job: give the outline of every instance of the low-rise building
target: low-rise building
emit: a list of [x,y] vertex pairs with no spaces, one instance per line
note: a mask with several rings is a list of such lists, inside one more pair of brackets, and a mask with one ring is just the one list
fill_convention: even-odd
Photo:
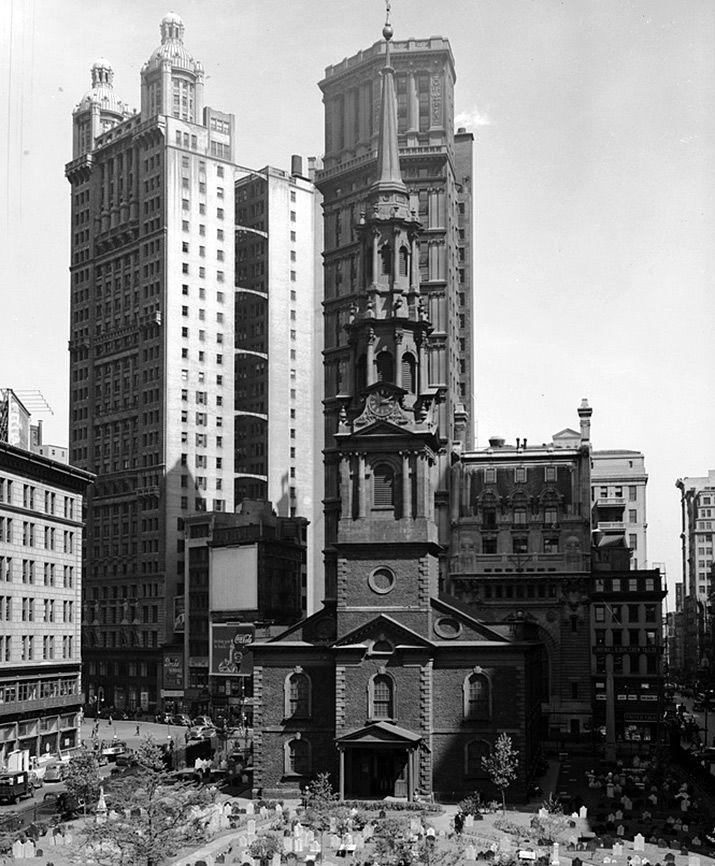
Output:
[[0,663],[0,757],[3,761],[9,752],[20,747],[37,756],[72,748],[79,744],[79,711],[82,704],[80,622],[82,572],[83,500],[94,475],[0,440]]

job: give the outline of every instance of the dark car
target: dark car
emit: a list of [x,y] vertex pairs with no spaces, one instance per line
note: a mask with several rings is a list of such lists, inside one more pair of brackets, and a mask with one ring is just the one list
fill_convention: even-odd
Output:
[[172,724],[180,726],[191,727],[191,720],[188,714],[180,713],[176,714],[172,717]]

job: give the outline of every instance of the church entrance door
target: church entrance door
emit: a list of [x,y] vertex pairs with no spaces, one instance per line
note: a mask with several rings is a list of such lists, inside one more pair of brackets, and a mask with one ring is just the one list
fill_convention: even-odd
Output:
[[383,798],[387,796],[407,797],[408,764],[409,756],[407,748],[391,748],[379,747],[374,749],[356,748],[347,750],[346,759],[346,797],[359,799],[372,798]]

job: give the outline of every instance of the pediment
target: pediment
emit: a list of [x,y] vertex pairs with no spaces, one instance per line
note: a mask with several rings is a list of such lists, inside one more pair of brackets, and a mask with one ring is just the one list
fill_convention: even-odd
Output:
[[350,732],[336,739],[337,743],[347,745],[368,744],[372,745],[381,743],[394,745],[401,744],[407,747],[414,747],[423,740],[422,736],[416,733],[388,722],[376,722]]
[[374,641],[388,641],[396,647],[402,645],[426,647],[432,647],[433,643],[418,633],[408,628],[385,614],[381,614],[366,622],[357,628],[346,634],[337,641],[334,646],[346,646],[358,644],[368,644]]
[[461,641],[476,641],[510,643],[509,638],[489,625],[476,618],[462,607],[456,599],[432,599],[433,617],[435,635],[437,639]]

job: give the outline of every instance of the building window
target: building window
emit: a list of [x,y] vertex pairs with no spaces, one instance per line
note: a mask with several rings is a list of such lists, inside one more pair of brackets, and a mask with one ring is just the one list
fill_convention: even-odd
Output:
[[307,775],[311,772],[310,745],[308,741],[301,737],[296,737],[286,743],[285,750],[285,773],[289,775]]
[[371,718],[390,719],[395,718],[394,709],[394,683],[392,679],[389,675],[382,673],[372,678],[370,692],[371,703],[369,715]]
[[514,537],[512,542],[513,554],[524,554],[528,552],[528,538],[525,536]]
[[628,514],[629,523],[634,524],[638,523],[637,516],[637,510],[635,509],[629,509]]
[[405,353],[402,358],[402,387],[410,393],[415,394],[417,386],[416,381],[416,362],[414,356],[410,353]]
[[395,478],[393,468],[386,464],[380,464],[373,469],[373,500],[374,508],[394,508],[394,500]]
[[394,382],[394,366],[393,357],[390,352],[383,351],[377,356],[376,363],[377,380],[379,381]]
[[296,671],[287,677],[285,685],[285,712],[286,718],[310,718],[311,714],[311,682],[309,676],[301,671]]
[[491,746],[487,741],[481,740],[476,740],[467,744],[465,748],[465,775],[472,778],[487,778],[487,773],[483,766],[482,761],[483,758],[488,758],[491,753]]
[[490,716],[490,683],[488,678],[484,673],[474,672],[464,680],[464,718],[472,720],[488,720]]
[[516,483],[526,483],[526,468],[522,467],[517,467],[514,471],[514,479]]

